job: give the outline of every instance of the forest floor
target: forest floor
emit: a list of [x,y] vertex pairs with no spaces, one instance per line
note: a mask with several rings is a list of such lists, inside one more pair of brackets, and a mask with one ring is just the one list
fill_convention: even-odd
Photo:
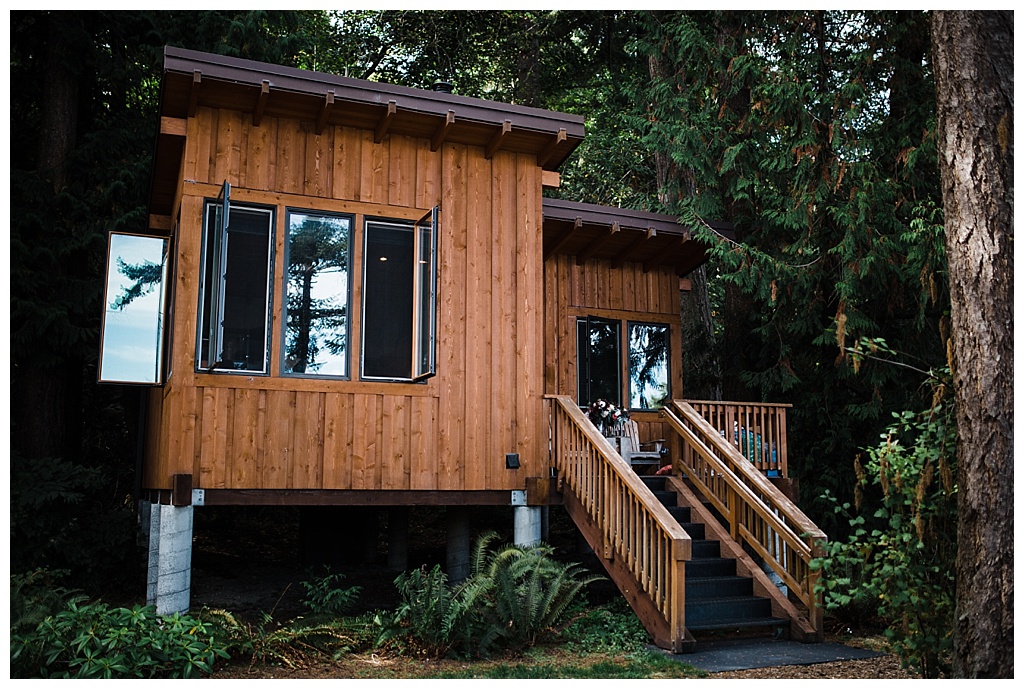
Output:
[[[300,516],[297,510],[282,508],[197,508],[193,556],[192,609],[224,609],[243,616],[270,613],[276,620],[288,620],[302,614],[303,584],[315,570],[309,563],[311,546],[298,537]],[[340,660],[308,663],[292,668],[236,662],[215,672],[214,678],[237,679],[266,678],[355,678],[504,677],[509,672],[532,672],[534,679],[549,666],[555,676],[572,676],[601,677],[601,663],[613,663],[619,672],[632,661],[598,654],[584,655],[555,646],[536,648],[524,657],[473,661],[420,659],[378,651],[347,653]],[[915,677],[903,670],[895,656],[888,654],[884,639],[874,630],[839,629],[826,632],[826,640],[886,653],[875,658],[803,665],[787,665],[707,674],[675,663],[660,664],[650,676],[737,679],[902,679]],[[386,569],[386,539],[377,538],[378,547],[366,550],[361,562],[319,562],[345,574],[344,585],[361,587],[356,613],[395,609],[400,602],[393,581],[397,573]],[[444,564],[443,515],[417,508],[411,512],[409,566]],[[333,531],[352,551],[352,534],[383,534],[387,520],[365,511],[350,510],[318,513],[345,527]],[[574,528],[553,512],[549,542],[573,560],[595,566],[575,545]],[[496,530],[501,535],[504,520],[511,521],[507,510],[480,510],[473,514],[474,531]],[[612,584],[591,588],[590,603],[596,605],[617,594]]]

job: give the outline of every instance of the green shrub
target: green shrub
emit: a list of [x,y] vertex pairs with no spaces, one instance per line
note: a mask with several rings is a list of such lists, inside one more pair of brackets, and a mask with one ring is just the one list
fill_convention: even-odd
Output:
[[[955,428],[952,410],[938,403],[930,412],[894,414],[896,421],[890,426],[880,445],[867,450],[867,467],[856,466],[859,480],[858,493],[860,514],[850,515],[850,504],[834,501],[836,512],[846,516],[854,530],[847,540],[828,544],[825,555],[811,564],[824,572],[818,586],[828,610],[841,617],[861,616],[874,609],[887,626],[885,633],[900,661],[926,677],[946,676],[951,668],[952,634],[954,622],[957,511],[955,477]],[[864,490],[877,495],[873,498],[864,498]],[[864,508],[867,504],[877,505],[873,511]]]
[[514,648],[527,648],[536,644],[544,635],[552,632],[587,585],[602,578],[575,564],[563,564],[552,558],[553,548],[543,543],[527,547],[505,546],[495,551],[488,551],[487,546],[495,537],[493,533],[482,537],[478,542],[474,559],[474,573],[471,579],[477,579],[482,590],[481,599],[486,602],[485,615],[504,646]]
[[436,564],[432,569],[420,568],[399,575],[394,582],[400,594],[402,601],[395,614],[381,624],[385,627],[380,641],[402,639],[410,643],[420,652],[431,657],[442,657],[456,650],[465,651],[470,646],[474,630],[479,628],[479,611],[476,606],[480,592],[476,586],[470,585],[472,579],[459,586],[449,586],[446,574]]
[[634,653],[643,651],[650,642],[650,636],[623,597],[617,597],[605,605],[585,609],[568,624],[562,634],[568,649],[584,654],[597,653]]
[[74,597],[66,602],[59,612],[47,617],[30,630],[12,635],[11,650],[11,670],[14,677],[57,678],[187,678],[211,672],[217,658],[228,658],[225,645],[215,639],[210,626],[187,615],[156,615],[154,607],[112,608],[102,602],[87,602],[84,597]]
[[396,613],[381,624],[384,629],[381,641],[404,641],[425,655],[440,657],[454,653],[487,655],[496,647],[523,650],[537,643],[563,620],[587,584],[600,578],[578,565],[560,563],[552,558],[553,548],[543,544],[527,547],[505,546],[493,551],[488,548],[497,536],[488,534],[481,537],[475,546],[470,577],[465,582],[452,586],[438,565],[429,570],[423,568],[402,574],[394,581],[403,600]]
[[339,617],[351,611],[356,602],[361,591],[361,587],[352,587],[344,588],[339,585],[345,576],[340,573],[333,573],[327,567],[323,576],[315,576],[301,583],[306,592],[305,596],[301,601],[305,608],[313,615],[332,617]]

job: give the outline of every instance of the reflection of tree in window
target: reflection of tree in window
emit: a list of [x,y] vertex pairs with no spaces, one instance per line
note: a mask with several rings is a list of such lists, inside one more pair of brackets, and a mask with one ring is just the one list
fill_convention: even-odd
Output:
[[122,292],[110,305],[111,309],[123,310],[136,299],[153,291],[154,288],[159,287],[163,277],[163,264],[144,260],[137,264],[128,264],[118,256],[117,261],[118,271],[133,283],[129,286],[122,286]]
[[285,371],[295,373],[315,373],[333,375],[346,375],[349,225],[349,218],[295,214],[290,216],[289,227],[287,303],[287,329],[285,355]]
[[636,409],[653,409],[662,407],[668,395],[668,360],[669,348],[668,327],[663,325],[637,324],[629,324],[629,349],[630,407]]

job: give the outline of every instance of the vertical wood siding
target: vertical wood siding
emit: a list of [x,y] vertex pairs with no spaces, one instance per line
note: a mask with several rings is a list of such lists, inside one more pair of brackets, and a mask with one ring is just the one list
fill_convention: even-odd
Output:
[[[145,486],[167,489],[174,473],[192,473],[197,487],[214,489],[483,490],[523,489],[526,477],[548,473],[543,410],[543,307],[540,176],[533,157],[499,151],[488,160],[481,148],[447,144],[432,153],[429,141],[391,135],[375,145],[372,132],[335,126],[315,135],[312,124],[265,117],[258,128],[236,113],[201,108],[189,122],[184,164],[173,325],[173,373],[164,388],[151,393]],[[236,202],[261,192],[260,202],[277,204],[271,373],[279,373],[285,207],[345,210],[358,203],[358,212],[369,214],[374,203],[382,216],[404,208],[404,218],[441,203],[437,375],[425,385],[373,383],[358,381],[361,242],[354,238],[350,333],[353,381],[194,373],[203,200],[227,179]],[[520,452],[522,469],[511,471],[504,467],[506,452]]]
[[[682,347],[679,308],[678,276],[671,267],[654,268],[645,273],[641,263],[627,262],[615,269],[608,260],[588,260],[581,267],[574,256],[555,254],[544,262],[545,316],[545,393],[577,396],[577,365],[576,317],[590,314],[627,321],[651,321],[668,323],[670,327],[670,384],[673,397],[681,397],[683,384],[680,368]],[[656,413],[634,413],[641,439],[671,438],[667,424],[657,420]]]

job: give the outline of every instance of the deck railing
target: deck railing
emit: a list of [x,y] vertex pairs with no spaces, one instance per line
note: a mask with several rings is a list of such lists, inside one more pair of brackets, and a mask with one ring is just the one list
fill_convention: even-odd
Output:
[[786,410],[793,405],[785,404],[700,401],[687,400],[688,404],[727,440],[760,471],[769,476],[788,477],[788,463],[786,433]]
[[572,399],[566,396],[550,396],[552,461],[564,484],[600,533],[603,543],[590,543],[606,561],[616,561],[616,565],[627,570],[639,589],[661,616],[660,620],[641,619],[655,638],[667,634],[669,645],[678,651],[685,636],[685,561],[690,559],[691,542],[689,536],[660,501],[655,498],[627,463],[592,425]]
[[823,553],[822,548],[827,539],[824,533],[795,505],[731,442],[727,442],[720,431],[689,403],[674,399],[663,411],[664,417],[683,440],[683,451],[679,468],[727,522],[733,539],[748,544],[779,576],[788,588],[807,607],[809,624],[820,634],[822,627],[822,610],[819,598],[814,591],[817,575],[810,567],[811,560]]

